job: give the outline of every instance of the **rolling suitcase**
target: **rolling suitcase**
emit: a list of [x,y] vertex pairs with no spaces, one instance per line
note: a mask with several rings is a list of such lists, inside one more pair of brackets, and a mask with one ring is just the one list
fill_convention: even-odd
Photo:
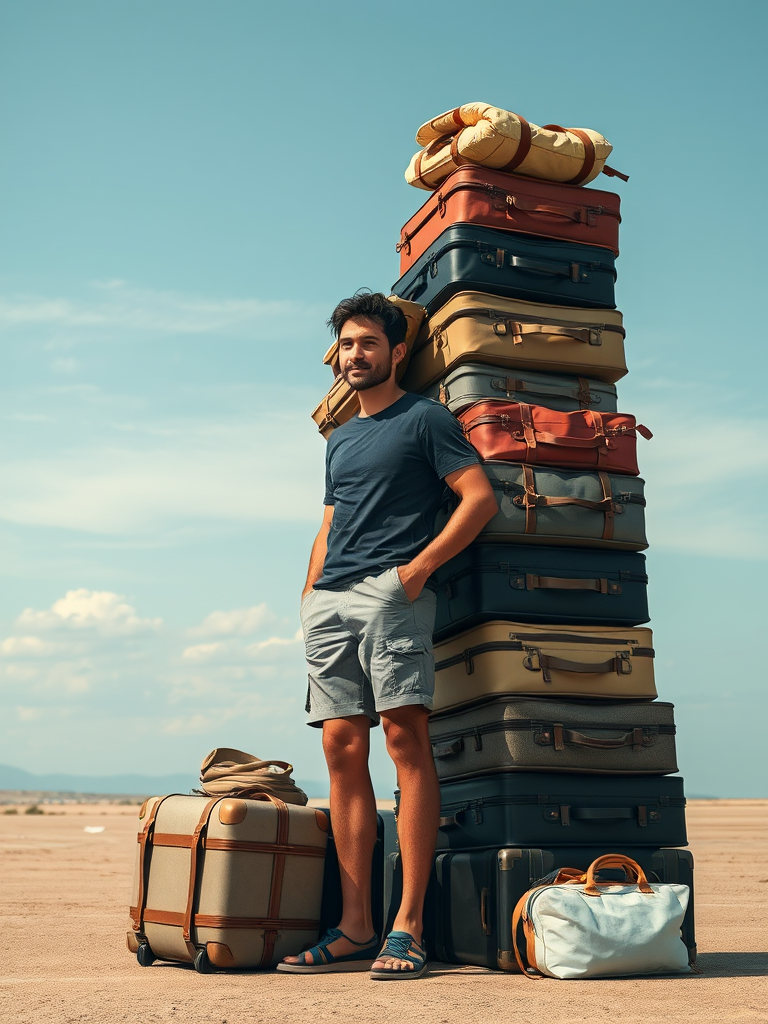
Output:
[[463,410],[458,417],[466,437],[484,459],[506,460],[524,463],[588,469],[593,467],[631,475],[639,474],[636,449],[637,433],[648,439],[653,435],[643,424],[637,424],[634,416],[621,413],[605,413],[590,409],[565,413],[542,406],[516,402],[484,401]]
[[439,569],[434,575],[437,591],[437,600],[434,639],[440,641],[460,631],[490,620],[507,619],[522,623],[579,624],[634,626],[648,621],[647,582],[644,556],[638,552],[504,543],[473,543]]
[[434,649],[436,679],[432,711],[437,712],[488,701],[501,696],[519,696],[649,701],[656,697],[652,632],[649,628],[574,626],[552,626],[496,621],[486,623],[437,643]]
[[148,799],[141,809],[136,868],[130,912],[132,930],[128,934],[128,948],[145,967],[156,958],[190,963],[202,974],[214,968],[270,967],[318,938],[328,823],[327,814],[311,807],[288,805],[274,797],[247,799],[173,795]]
[[613,384],[627,373],[624,349],[623,315],[617,310],[580,309],[576,307],[559,307],[466,290],[458,293],[429,318],[426,331],[416,341],[402,385],[406,390],[419,392],[442,379],[457,367],[466,363],[482,363],[510,369],[510,380],[524,377],[528,370],[580,375]]
[[392,287],[392,291],[403,298],[426,306],[430,316],[458,292],[472,290],[558,306],[615,309],[614,283],[616,279],[615,258],[609,250],[595,246],[548,240],[470,225],[461,224],[446,228],[432,245]]
[[486,703],[432,714],[429,720],[429,731],[438,777],[442,782],[502,771],[546,771],[611,774],[670,774],[677,771],[673,705],[665,702],[568,701],[542,698],[503,697]]
[[[425,904],[424,935],[429,957],[446,962],[469,964],[494,969],[517,971],[511,928],[512,915],[518,901],[533,885],[562,868],[571,867],[584,871],[601,854],[620,851],[639,863],[651,882],[684,884],[690,888],[690,898],[681,931],[691,962],[696,958],[694,903],[694,863],[692,854],[687,850],[646,847],[619,847],[609,843],[596,847],[553,846],[549,848],[505,847],[482,850],[441,852],[437,854]],[[393,905],[398,904],[402,876],[398,854],[392,854],[389,871]],[[608,870],[600,874],[603,879],[621,881],[623,871]]]
[[455,415],[477,402],[487,400],[501,400],[532,403],[566,412],[594,407],[602,412],[617,412],[617,393],[614,385],[581,377],[541,373],[527,369],[511,373],[507,367],[485,365],[481,363],[459,364],[441,380],[426,387],[422,392],[425,396],[441,402]]
[[[474,543],[505,541],[636,550],[646,549],[644,481],[640,477],[601,472],[583,472],[498,461],[483,462],[483,468],[490,481],[500,509],[480,532]],[[456,497],[451,493],[436,518],[436,532],[440,531],[457,505]]]
[[678,776],[654,775],[640,776],[537,772],[498,772],[440,784],[441,804],[437,849],[469,849],[483,847],[516,846],[550,847],[554,845],[603,847],[608,850],[622,846],[687,846],[683,779]]
[[478,166],[464,165],[449,176],[402,228],[397,250],[400,255],[400,275],[404,274],[433,243],[444,229],[452,224],[467,223],[562,241],[604,247],[619,255],[620,197],[614,193],[517,176]]

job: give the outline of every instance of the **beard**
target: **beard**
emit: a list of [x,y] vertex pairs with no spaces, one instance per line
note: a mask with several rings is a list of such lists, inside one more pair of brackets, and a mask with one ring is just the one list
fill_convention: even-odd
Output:
[[[377,386],[388,380],[391,374],[392,360],[390,352],[389,360],[377,366],[372,366],[368,363],[362,364],[347,363],[341,371],[341,375],[345,381],[353,390],[358,391],[366,390]],[[363,371],[351,379],[349,373],[353,370]]]

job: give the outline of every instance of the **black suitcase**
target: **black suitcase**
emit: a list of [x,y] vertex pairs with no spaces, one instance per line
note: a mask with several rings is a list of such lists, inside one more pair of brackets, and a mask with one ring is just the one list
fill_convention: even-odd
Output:
[[456,633],[493,619],[550,624],[584,624],[626,626],[638,625],[649,620],[644,556],[640,553],[597,549],[497,543],[473,543],[435,572],[437,600],[434,640],[439,642]]
[[[374,850],[372,869],[372,909],[373,923],[377,934],[381,935],[390,904],[391,883],[385,892],[385,872],[390,855],[395,854],[398,848],[395,816],[392,811],[379,811],[377,817],[377,838]],[[337,927],[342,915],[342,896],[338,857],[333,835],[329,809],[323,808],[329,819],[328,844],[326,850],[319,932],[321,937],[329,928]]]
[[509,846],[544,847],[561,846],[603,846],[610,850],[615,846],[687,846],[683,779],[678,776],[585,775],[549,772],[500,772],[462,780],[441,782],[441,816],[437,842],[437,850]]
[[427,307],[430,317],[456,293],[469,290],[557,305],[591,308],[615,308],[614,286],[616,277],[613,254],[604,248],[513,234],[468,224],[458,224],[448,228],[438,237],[433,245],[391,288],[394,294]]
[[[429,959],[517,971],[512,941],[511,920],[517,901],[538,881],[562,867],[572,867],[585,871],[597,857],[610,852],[622,852],[638,862],[651,882],[686,884],[691,889],[691,896],[682,927],[682,936],[693,964],[696,957],[694,902],[693,856],[688,850],[606,846],[599,847],[505,848],[437,853],[425,903],[424,936]],[[387,877],[387,928],[391,927],[400,899],[402,880],[399,855],[395,853],[388,858]],[[621,881],[624,872],[611,870],[601,873],[601,879]]]

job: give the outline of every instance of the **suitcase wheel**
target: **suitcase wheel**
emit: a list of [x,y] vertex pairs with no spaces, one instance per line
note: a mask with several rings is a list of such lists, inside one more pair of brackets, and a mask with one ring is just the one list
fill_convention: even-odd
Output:
[[149,967],[156,959],[148,943],[146,941],[139,944],[136,956],[138,963],[143,967]]
[[212,973],[216,970],[213,964],[212,964],[205,948],[201,948],[197,953],[194,960],[194,967],[197,972],[203,974]]

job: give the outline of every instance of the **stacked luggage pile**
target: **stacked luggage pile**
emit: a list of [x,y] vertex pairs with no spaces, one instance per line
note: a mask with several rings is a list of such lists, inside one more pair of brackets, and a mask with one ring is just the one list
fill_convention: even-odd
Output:
[[[401,386],[445,403],[480,454],[501,508],[475,542],[439,571],[435,635],[436,691],[430,730],[441,789],[441,824],[426,923],[430,953],[441,960],[515,969],[510,922],[515,905],[534,880],[565,866],[585,869],[600,855],[617,851],[637,860],[652,881],[692,883],[692,856],[680,847],[686,844],[683,783],[677,772],[672,704],[656,701],[645,567],[644,493],[636,458],[637,435],[651,435],[634,417],[617,411],[616,381],[625,375],[624,327],[613,297],[621,200],[613,193],[581,187],[598,174],[611,147],[598,133],[580,129],[538,128],[513,113],[470,103],[421,127],[416,139],[425,147],[414,158],[405,177],[433,194],[402,229],[399,245],[401,276],[392,289],[396,298],[425,306],[426,322],[412,344]],[[334,426],[327,399],[314,415],[326,436]],[[683,939],[694,957],[693,900],[683,925]],[[396,860],[388,872],[397,902]]]

